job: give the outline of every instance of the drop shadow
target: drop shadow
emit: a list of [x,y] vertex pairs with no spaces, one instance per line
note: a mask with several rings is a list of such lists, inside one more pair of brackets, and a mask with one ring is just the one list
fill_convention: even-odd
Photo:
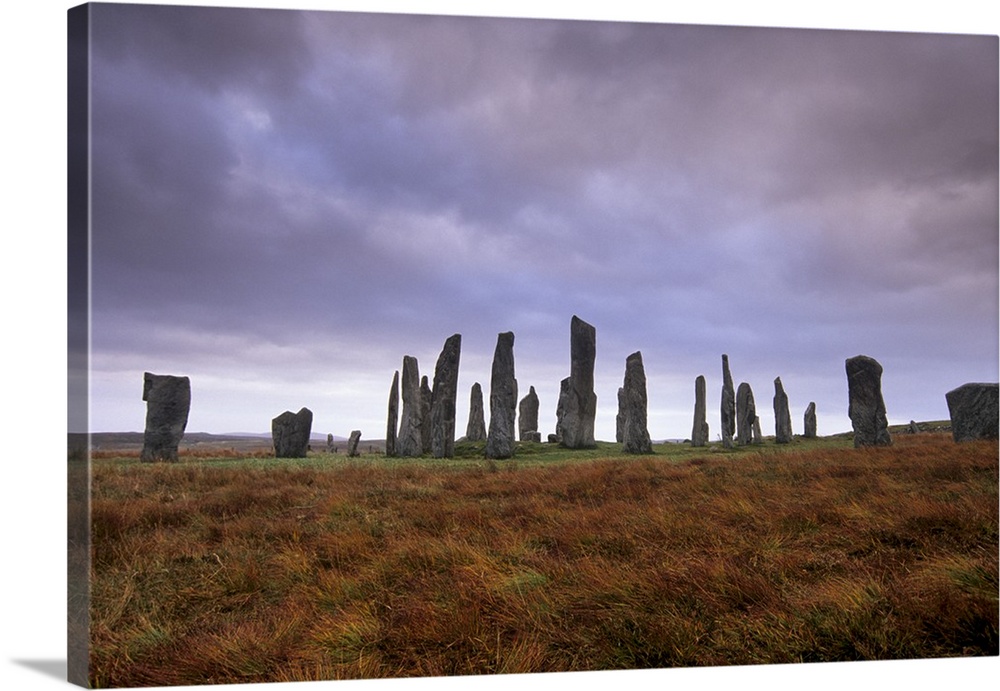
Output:
[[68,664],[66,659],[13,659],[12,662],[21,666],[62,681],[67,681]]

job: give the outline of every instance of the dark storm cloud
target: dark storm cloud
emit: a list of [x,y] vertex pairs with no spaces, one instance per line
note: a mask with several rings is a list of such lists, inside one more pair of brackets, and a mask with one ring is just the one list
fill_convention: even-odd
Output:
[[[820,371],[839,382],[843,359],[863,350],[907,362],[946,358],[957,364],[939,379],[995,375],[997,308],[997,74],[995,37],[730,28],[594,22],[101,6],[94,35],[94,345],[123,371],[151,360],[223,379],[241,368],[255,382],[279,355],[283,378],[305,382],[325,371],[341,388],[389,377],[404,353],[421,353],[422,372],[428,372],[445,336],[464,333],[469,377],[486,381],[496,332],[515,329],[526,372],[545,377],[568,366],[567,324],[574,313],[598,325],[609,406],[625,355],[635,350],[685,381],[716,371],[723,351],[767,384],[779,373],[787,385]],[[967,336],[959,347],[947,335],[959,331]]]

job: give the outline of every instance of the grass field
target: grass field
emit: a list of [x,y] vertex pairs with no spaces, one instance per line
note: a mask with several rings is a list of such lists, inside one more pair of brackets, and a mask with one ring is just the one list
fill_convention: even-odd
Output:
[[548,444],[524,444],[512,461],[486,461],[475,446],[460,446],[457,458],[409,460],[317,454],[295,461],[266,457],[182,455],[177,464],[142,464],[135,457],[103,453],[92,461],[91,685],[98,687],[277,681],[998,655],[998,443],[955,444],[949,434],[896,435],[894,447],[854,450],[847,436],[731,450],[663,444],[652,456],[622,457],[613,443],[585,452],[562,451]]

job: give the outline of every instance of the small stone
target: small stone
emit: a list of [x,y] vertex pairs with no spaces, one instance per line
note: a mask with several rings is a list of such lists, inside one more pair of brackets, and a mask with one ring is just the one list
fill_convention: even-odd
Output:
[[359,455],[358,450],[358,446],[361,436],[361,430],[355,430],[350,433],[348,441],[348,456],[355,457]]
[[465,437],[467,441],[484,441],[487,437],[482,389],[480,383],[477,382],[472,385],[470,400],[470,413]]
[[537,395],[533,386],[531,386],[527,395],[522,399],[518,405],[518,435],[520,440],[527,441],[526,435],[534,433],[537,434],[538,426],[539,400]]

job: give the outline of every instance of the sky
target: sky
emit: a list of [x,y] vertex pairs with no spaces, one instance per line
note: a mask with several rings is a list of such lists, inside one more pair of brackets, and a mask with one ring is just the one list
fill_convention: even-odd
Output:
[[862,353],[879,360],[889,424],[948,418],[945,392],[969,381],[998,381],[998,47],[996,35],[683,24],[653,22],[98,4],[92,7],[90,167],[90,432],[143,430],[142,372],[191,377],[190,432],[264,432],[283,410],[312,409],[314,433],[384,438],[391,377],[409,354],[429,379],[446,338],[462,334],[456,430],[465,433],[472,383],[481,382],[488,408],[491,363],[498,333],[512,331],[520,397],[533,385],[540,400],[540,432],[554,433],[559,381],[570,373],[570,321],[574,314],[596,327],[597,438],[612,440],[626,356],[641,351],[647,376],[648,428],[653,439],[690,437],[696,376],[707,377],[709,439],[718,440],[722,353],[728,354],[734,380],[751,384],[764,434],[774,434],[774,379],[780,376],[790,402],[793,432],[801,434],[803,410],[814,400],[821,434],[849,431],[845,359]]

